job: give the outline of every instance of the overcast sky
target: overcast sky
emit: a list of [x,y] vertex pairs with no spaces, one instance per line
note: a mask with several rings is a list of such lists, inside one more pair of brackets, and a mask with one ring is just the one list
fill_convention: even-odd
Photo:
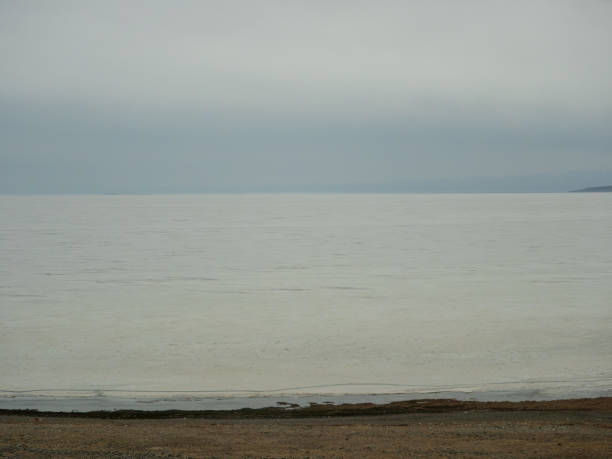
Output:
[[286,1],[50,1],[0,0],[0,193],[264,191],[538,191],[562,191],[567,187],[612,184],[612,2],[599,0],[503,1]]

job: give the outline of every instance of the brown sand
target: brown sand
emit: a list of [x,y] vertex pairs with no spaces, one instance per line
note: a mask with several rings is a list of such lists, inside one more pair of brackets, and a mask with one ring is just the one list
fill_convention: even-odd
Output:
[[97,413],[97,417],[75,417],[73,413],[53,414],[0,411],[0,457],[237,457],[242,458],[317,457],[473,457],[485,455],[499,457],[612,457],[612,397],[555,402],[487,403],[444,401],[410,401],[378,406],[369,405],[317,406],[299,410],[253,410],[234,412],[178,412],[145,413],[141,412]]

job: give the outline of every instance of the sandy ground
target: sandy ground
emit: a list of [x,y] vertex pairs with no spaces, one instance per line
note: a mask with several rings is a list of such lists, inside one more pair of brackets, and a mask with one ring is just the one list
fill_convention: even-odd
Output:
[[322,414],[311,417],[312,412],[284,417],[258,417],[258,413],[222,418],[178,417],[180,413],[173,412],[170,419],[106,419],[63,416],[0,414],[0,457],[199,457],[276,458],[285,457],[308,458],[349,457],[474,457],[478,456],[515,457],[612,457],[612,412],[610,399],[599,399],[599,402],[576,403],[567,405],[507,404],[506,408],[483,405],[465,405],[466,410],[453,409],[418,412],[407,410],[403,413],[347,416]]

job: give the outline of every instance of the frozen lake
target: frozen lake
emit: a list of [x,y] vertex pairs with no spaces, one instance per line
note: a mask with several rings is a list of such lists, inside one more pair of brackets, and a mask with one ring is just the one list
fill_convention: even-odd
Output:
[[562,194],[316,195],[0,196],[0,406],[23,397],[101,397],[169,399],[208,397],[388,394],[445,391],[551,394],[562,397],[577,394],[609,394],[612,388],[612,193]]

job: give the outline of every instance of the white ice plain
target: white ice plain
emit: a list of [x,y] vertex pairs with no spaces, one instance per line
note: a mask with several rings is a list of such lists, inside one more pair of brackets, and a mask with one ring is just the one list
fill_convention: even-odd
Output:
[[597,394],[612,390],[612,194],[357,195],[225,195],[0,197],[0,388],[5,396],[103,394],[130,397],[151,395],[238,396],[286,394],[352,394],[493,389],[558,391],[562,397],[587,389]]

